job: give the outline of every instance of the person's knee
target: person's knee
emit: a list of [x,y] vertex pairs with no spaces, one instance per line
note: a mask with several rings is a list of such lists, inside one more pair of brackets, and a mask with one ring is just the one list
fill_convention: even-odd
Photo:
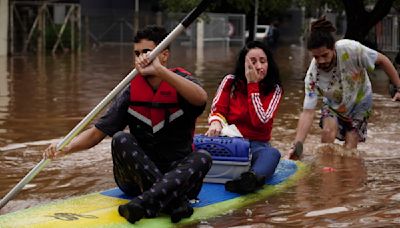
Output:
[[277,149],[273,147],[266,147],[268,148],[258,152],[258,157],[252,161],[252,167],[251,169],[255,172],[257,176],[264,176],[268,178],[273,175],[274,172],[280,160],[281,156],[281,154],[278,149]]
[[208,166],[211,167],[212,163],[212,156],[205,150],[201,149],[196,151],[197,154],[196,154],[202,162],[203,163]]
[[267,161],[270,161],[279,162],[280,158],[281,158],[281,154],[279,150],[273,147],[267,147],[267,149],[261,150],[258,154],[259,159]]
[[348,149],[357,149],[357,145],[359,144],[355,143],[350,143],[346,142],[344,145],[345,148]]
[[336,132],[337,134],[336,130],[333,129],[335,128],[329,127],[324,127],[321,134],[321,142],[324,143],[333,143],[336,137]]
[[132,138],[132,135],[129,133],[122,131],[118,131],[120,132],[115,133],[112,138],[112,144],[113,146],[117,146],[123,144]]
[[270,152],[268,152],[272,154],[271,155],[274,159],[279,161],[281,157],[281,154],[279,150],[275,148],[271,147]]
[[112,142],[119,143],[128,137],[130,134],[123,131],[118,131],[120,132],[115,133],[112,138]]
[[338,124],[336,119],[332,117],[328,117],[323,119],[321,138],[321,142],[324,143],[333,143],[336,137],[338,129]]
[[118,131],[120,132],[115,133],[112,138],[112,151],[113,155],[116,151],[120,151],[122,146],[132,137],[130,134],[122,131]]
[[345,146],[346,149],[357,149],[358,142],[359,140],[359,136],[356,131],[351,131],[346,133],[345,142],[344,146]]

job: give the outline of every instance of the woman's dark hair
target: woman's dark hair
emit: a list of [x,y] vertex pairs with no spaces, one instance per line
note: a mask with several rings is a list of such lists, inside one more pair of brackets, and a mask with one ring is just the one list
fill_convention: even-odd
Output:
[[276,85],[282,86],[279,75],[279,71],[277,65],[274,60],[271,52],[263,42],[257,41],[250,41],[242,48],[239,54],[234,72],[235,78],[234,84],[235,86],[239,80],[243,81],[247,83],[247,80],[245,76],[245,58],[248,52],[252,49],[259,48],[263,50],[267,57],[268,64],[268,68],[265,76],[260,82],[261,87],[260,91],[263,95],[267,94],[274,89]]
[[325,47],[329,49],[334,49],[335,39],[331,33],[336,31],[336,29],[330,21],[326,20],[326,19],[325,15],[316,21],[311,24],[311,32],[307,42],[307,50],[316,49],[321,47]]
[[[148,25],[150,26],[146,26],[144,29],[140,30],[137,32],[135,37],[134,38],[134,43],[139,43],[142,39],[146,39],[152,41],[157,45],[161,43],[162,41],[168,34],[165,28],[160,26],[154,25]],[[169,46],[166,48],[169,49]]]

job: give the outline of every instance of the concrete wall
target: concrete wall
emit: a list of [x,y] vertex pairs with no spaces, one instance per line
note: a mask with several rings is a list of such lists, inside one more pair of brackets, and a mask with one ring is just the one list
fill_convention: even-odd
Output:
[[7,50],[8,32],[8,9],[9,7],[8,6],[9,0],[0,0],[0,56],[4,56],[7,55]]

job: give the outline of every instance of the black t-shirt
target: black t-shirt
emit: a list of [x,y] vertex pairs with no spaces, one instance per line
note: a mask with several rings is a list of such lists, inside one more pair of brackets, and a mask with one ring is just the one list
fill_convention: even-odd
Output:
[[[178,106],[183,110],[183,115],[174,120],[158,132],[153,133],[152,128],[137,119],[127,112],[130,104],[130,87],[128,86],[117,98],[104,116],[101,117],[95,125],[99,130],[112,137],[116,132],[123,130],[128,126],[132,135],[136,138],[140,146],[155,163],[162,164],[169,164],[174,161],[182,159],[189,153],[192,151],[192,146],[193,134],[197,117],[205,110],[205,104],[202,106],[196,106],[191,104],[178,94]],[[190,76],[186,75],[185,78],[199,84],[197,80]]]

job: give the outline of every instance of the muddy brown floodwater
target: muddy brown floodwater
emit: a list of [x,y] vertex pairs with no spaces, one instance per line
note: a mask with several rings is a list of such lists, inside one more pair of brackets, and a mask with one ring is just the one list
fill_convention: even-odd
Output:
[[[313,128],[306,141],[304,162],[310,167],[308,174],[293,186],[271,197],[246,207],[218,217],[191,226],[194,227],[232,227],[236,226],[263,227],[277,226],[300,227],[400,227],[400,102],[391,102],[387,90],[387,77],[378,72],[371,76],[374,93],[374,111],[369,123],[367,142],[360,144],[359,149],[363,156],[335,156],[339,150],[337,146],[324,145],[319,142],[318,120],[315,119]],[[69,54],[60,56],[18,56],[0,59],[0,196],[2,197],[14,187],[41,159],[41,150],[51,143],[66,135],[131,69],[132,55],[130,46],[103,46],[78,55]],[[109,145],[110,139],[106,139],[103,143],[89,150],[76,153],[53,161],[11,201],[0,212],[2,214],[58,199],[104,190],[115,186],[112,173],[112,164]],[[295,135],[295,130],[303,99],[303,78],[310,59],[305,48],[299,45],[280,46],[275,52],[285,90],[285,95],[274,123],[272,144],[285,153]],[[195,48],[174,46],[172,52],[171,66],[180,65],[197,75],[209,94],[209,102],[206,111],[198,121],[196,133],[205,133],[207,126],[206,119],[211,101],[219,82],[226,73],[231,72],[238,48],[234,47],[227,48],[217,45],[205,48],[203,58],[196,57]]]

